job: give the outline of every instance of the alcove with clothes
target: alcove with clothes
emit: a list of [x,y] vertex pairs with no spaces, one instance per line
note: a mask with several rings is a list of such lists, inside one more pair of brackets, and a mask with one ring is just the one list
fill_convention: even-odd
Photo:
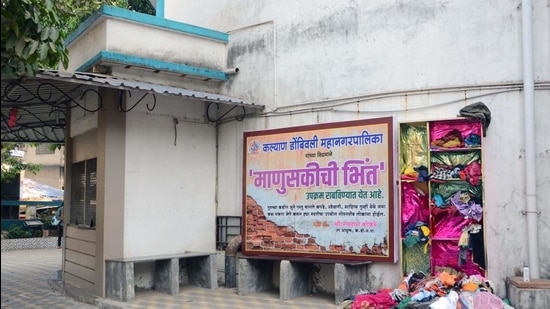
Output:
[[469,283],[477,289],[484,284],[487,291],[492,291],[487,275],[487,264],[485,250],[483,217],[484,209],[482,164],[483,160],[482,140],[486,129],[485,122],[478,118],[458,118],[452,119],[403,123],[399,125],[399,143],[400,191],[399,195],[402,266],[404,289],[416,297],[410,301],[419,303],[432,301],[437,295],[437,289],[430,290],[430,295],[415,290],[415,286],[426,286],[426,281],[433,280],[442,283],[446,280],[450,286],[459,285],[467,288]]

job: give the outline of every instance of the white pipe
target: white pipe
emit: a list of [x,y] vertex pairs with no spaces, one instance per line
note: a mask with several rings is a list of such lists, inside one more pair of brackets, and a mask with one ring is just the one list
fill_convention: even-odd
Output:
[[522,0],[522,34],[523,56],[524,99],[525,153],[525,176],[526,218],[528,245],[528,260],[531,278],[536,279],[540,278],[539,268],[538,221],[536,185],[536,168],[535,119],[533,59],[533,28],[532,5],[531,0]]
[[[464,92],[472,88],[461,86],[455,86],[452,91],[450,88],[433,88],[423,89],[419,91],[414,90],[410,93],[403,91],[391,91],[353,97],[334,98],[315,101],[305,102],[302,104],[296,104],[294,109],[286,109],[287,106],[280,106],[286,111],[270,111],[259,114],[250,115],[247,117],[262,117],[264,120],[271,116],[279,116],[291,114],[307,113],[330,110],[335,112],[354,113],[392,113],[413,110],[428,109],[433,107],[446,105],[465,101]],[[444,94],[445,93],[460,92],[460,98],[449,101],[445,101],[427,106],[409,107],[405,108],[378,110],[380,109],[362,110],[357,109],[353,110],[339,109],[337,107],[366,102],[370,101],[403,96]],[[502,89],[497,91],[483,93],[479,95],[471,96],[467,96],[466,100],[479,99],[485,97],[498,95],[503,93],[523,91],[523,82],[519,82],[505,85],[495,84],[478,85],[477,90],[481,90]],[[544,81],[540,82],[535,82],[535,90],[545,91],[550,90],[550,81]]]
[[[497,84],[488,84],[473,86],[459,86],[416,89],[390,91],[370,94],[366,94],[350,97],[343,97],[304,102],[286,106],[282,106],[271,112],[276,113],[293,112],[302,110],[306,110],[310,112],[321,108],[341,106],[351,104],[356,104],[368,101],[394,97],[409,96],[429,95],[449,93],[459,92],[463,95],[459,100],[438,104],[438,105],[450,103],[454,103],[460,101],[464,101],[464,93],[470,90],[477,90],[475,91],[502,89],[502,90],[475,96],[467,96],[468,100],[485,96],[496,94],[523,90],[523,82],[513,82],[515,83]],[[537,90],[550,90],[550,81],[546,82],[538,82],[534,84]],[[394,112],[399,110],[386,110],[383,112]],[[430,106],[425,106],[425,108],[430,108]]]
[[[389,97],[391,96],[396,97],[404,95],[410,96],[411,95],[420,95],[438,93],[450,93],[459,91],[478,90],[503,89],[511,89],[522,90],[523,85],[522,81],[515,81],[517,82],[495,83],[468,85],[462,85],[416,89],[412,89],[392,90],[378,93],[366,94],[362,94],[354,96],[331,98],[321,100],[301,102],[283,106],[277,107],[276,110],[291,109],[301,106],[311,106],[325,103],[346,102],[355,103],[369,100],[375,97]],[[538,84],[540,89],[545,89],[550,86],[550,81],[540,82]]]
[[224,73],[228,75],[237,74],[239,72],[239,68],[229,68],[222,71],[224,72]]

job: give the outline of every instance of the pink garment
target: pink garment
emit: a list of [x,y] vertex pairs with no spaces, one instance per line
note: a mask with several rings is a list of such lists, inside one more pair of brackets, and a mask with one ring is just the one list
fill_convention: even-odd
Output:
[[483,291],[480,291],[475,293],[474,300],[474,308],[495,309],[503,309],[504,307],[502,300],[499,297],[492,293]]
[[410,183],[403,183],[402,196],[402,207],[401,212],[402,216],[401,220],[403,233],[408,230],[409,226],[413,226],[419,221],[428,222],[429,216],[429,203],[427,194],[419,194],[416,189],[414,185]]
[[432,272],[435,273],[437,267],[450,267],[463,272],[468,276],[475,275],[479,275],[484,276],[484,271],[472,261],[472,253],[469,249],[467,252],[467,262],[459,266],[459,251],[458,240],[431,240],[431,248]]
[[465,219],[460,213],[456,213],[454,216],[450,215],[437,217],[436,220],[432,237],[435,239],[449,239],[453,238],[458,239],[462,234],[462,230],[473,221]]
[[462,138],[464,138],[471,134],[476,134],[481,136],[481,123],[476,120],[462,119],[458,119],[453,121],[446,121],[440,122],[436,121],[430,123],[430,141],[432,141],[443,138],[445,136],[451,131],[455,129],[461,132]]

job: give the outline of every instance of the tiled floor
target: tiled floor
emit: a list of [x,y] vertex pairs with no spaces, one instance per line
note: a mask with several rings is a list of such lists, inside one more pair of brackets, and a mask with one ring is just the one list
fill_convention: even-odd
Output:
[[334,303],[334,297],[327,297],[318,295],[302,297],[298,299],[283,301],[279,300],[277,292],[266,292],[250,294],[245,296],[238,296],[236,289],[219,288],[215,290],[211,290],[192,286],[187,286],[182,288],[180,294],[174,297],[156,292],[152,291],[144,291],[137,293],[135,301],[130,304],[128,308],[200,308],[205,309],[210,308],[243,309],[261,308],[264,309],[275,309],[280,308],[293,309],[306,308],[333,309],[337,307]]
[[52,309],[75,308],[82,309],[95,308],[99,307],[112,309],[121,308],[154,309],[158,308],[167,309],[175,308],[214,309],[252,309],[256,308],[267,309],[297,309],[302,308],[329,309],[335,309],[334,296],[330,295],[314,295],[286,301],[279,300],[278,295],[275,291],[250,294],[245,296],[238,296],[236,289],[220,288],[213,290],[190,286],[183,286],[179,295],[172,296],[153,291],[138,291],[134,301],[127,303],[116,302],[104,299],[96,299],[96,306],[78,302],[72,298],[64,295],[47,280],[52,278],[61,267],[62,251],[55,249],[30,250],[6,251],[1,253],[1,309],[10,309],[43,308]]
[[61,250],[53,249],[38,249],[31,250],[5,251],[1,252],[1,309],[9,309],[46,308],[51,309],[74,308],[91,309],[96,307],[91,305],[80,303],[53,290],[48,283],[48,279],[52,277],[61,267]]

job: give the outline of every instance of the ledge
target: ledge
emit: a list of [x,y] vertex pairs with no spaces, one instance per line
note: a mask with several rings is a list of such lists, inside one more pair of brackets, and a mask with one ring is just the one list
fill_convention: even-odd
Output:
[[164,73],[168,75],[164,78],[169,80],[175,76],[218,82],[227,80],[227,76],[224,72],[227,65],[227,46],[229,35],[221,32],[178,22],[158,17],[109,6],[103,6],[100,10],[83,23],[66,41],[70,59],[67,71],[84,71],[124,77],[140,75],[133,70],[143,71],[157,75]]
[[510,284],[518,288],[527,289],[550,289],[550,279],[534,279],[530,281],[527,282],[523,281],[523,277],[509,277],[508,279]]

